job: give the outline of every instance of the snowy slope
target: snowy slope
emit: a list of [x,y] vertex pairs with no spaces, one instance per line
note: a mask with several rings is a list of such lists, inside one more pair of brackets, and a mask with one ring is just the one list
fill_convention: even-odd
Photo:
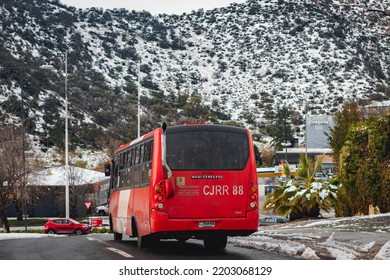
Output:
[[[380,6],[377,1],[357,1],[358,5],[346,6],[345,1],[275,0],[253,0],[209,11],[201,10],[181,15],[160,15],[155,17],[145,12],[139,13],[122,9],[109,10],[95,9],[78,10],[47,0],[42,3],[38,14],[35,2],[26,4],[22,22],[17,15],[21,8],[7,8],[0,6],[0,38],[5,48],[15,60],[25,61],[27,53],[37,69],[42,64],[56,65],[60,75],[63,68],[61,59],[67,50],[69,57],[69,71],[73,74],[92,70],[101,75],[98,81],[91,76],[86,76],[84,87],[89,87],[90,92],[83,91],[73,84],[72,92],[80,92],[71,101],[71,117],[87,127],[92,121],[104,130],[95,112],[110,112],[115,115],[129,109],[106,101],[103,96],[115,98],[115,92],[130,96],[132,92],[126,92],[127,80],[136,81],[136,61],[141,59],[142,96],[150,96],[152,92],[161,91],[166,95],[186,92],[200,94],[213,109],[220,110],[235,120],[242,121],[253,130],[264,127],[278,106],[286,106],[297,113],[298,125],[302,125],[305,114],[332,114],[347,100],[357,100],[363,104],[389,99],[390,55],[390,37],[385,35],[383,27],[388,17],[368,12],[366,7],[382,9],[387,7],[386,1]],[[63,116],[62,87],[52,85],[50,90],[45,89],[46,85],[42,84],[33,95],[26,98],[30,116],[36,118],[36,132],[42,134],[55,124],[47,124],[47,112],[41,113],[41,107],[52,97],[58,95],[55,107],[59,118]],[[10,84],[4,83],[0,85],[2,102],[16,95],[19,100],[21,83],[15,76]],[[106,93],[102,94],[94,87],[101,82],[105,84]],[[150,115],[150,108],[142,107],[144,116]]]

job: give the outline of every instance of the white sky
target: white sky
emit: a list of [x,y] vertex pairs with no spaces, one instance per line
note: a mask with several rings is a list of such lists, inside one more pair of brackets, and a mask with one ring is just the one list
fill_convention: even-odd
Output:
[[243,3],[247,1],[245,0],[179,0],[59,0],[64,4],[78,8],[102,7],[106,9],[123,8],[139,11],[144,10],[148,11],[153,15],[165,13],[168,14],[181,14],[185,12],[189,12],[203,8],[203,9],[208,10],[219,7],[223,7],[227,6],[231,3]]

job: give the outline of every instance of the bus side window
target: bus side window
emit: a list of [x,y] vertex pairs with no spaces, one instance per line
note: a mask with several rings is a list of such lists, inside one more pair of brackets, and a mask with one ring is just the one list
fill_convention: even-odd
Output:
[[124,152],[123,151],[120,155],[120,163],[119,170],[123,170],[125,167],[126,157],[126,153]]
[[153,139],[150,143],[150,161],[152,161],[153,157],[153,150],[154,142]]
[[133,165],[136,166],[138,164],[139,160],[139,154],[140,146],[136,146],[138,147],[135,147],[134,154],[134,160]]
[[131,158],[132,154],[132,151],[134,150],[130,149],[132,150],[128,150],[127,153],[127,158],[126,167],[129,168],[130,168],[131,164],[132,156]]
[[150,183],[150,172],[151,168],[152,150],[152,145],[153,141],[149,141],[144,143],[144,157],[143,161],[142,180],[142,185],[145,186],[149,185]]
[[139,157],[137,165],[138,164],[144,163],[143,162],[144,146],[144,145],[145,144],[141,144],[139,147]]
[[119,175],[119,168],[118,170],[119,164],[119,155],[116,155],[113,162],[113,173],[114,177],[118,177]]
[[115,170],[114,171],[115,177],[118,177],[119,175],[119,168],[117,167],[119,167],[117,163],[115,166]]
[[115,164],[116,166],[114,159],[112,162],[110,181],[110,188],[113,189],[115,188],[115,176],[116,178],[115,169]]
[[146,163],[151,161],[152,157],[152,145],[153,141],[150,141],[145,143],[145,151],[144,162]]

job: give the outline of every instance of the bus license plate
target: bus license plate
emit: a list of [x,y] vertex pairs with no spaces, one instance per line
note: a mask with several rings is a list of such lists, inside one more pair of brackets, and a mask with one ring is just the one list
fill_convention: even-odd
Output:
[[215,222],[199,222],[198,224],[199,228],[215,227]]

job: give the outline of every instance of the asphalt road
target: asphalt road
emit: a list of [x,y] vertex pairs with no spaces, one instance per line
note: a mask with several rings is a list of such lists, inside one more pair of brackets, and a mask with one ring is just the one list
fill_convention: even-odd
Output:
[[203,246],[203,242],[196,240],[189,240],[185,242],[171,241],[161,241],[154,249],[138,249],[136,239],[124,238],[121,242],[113,240],[112,234],[89,234],[91,235],[75,236],[51,237],[28,239],[13,239],[0,241],[0,259],[3,260],[126,260],[173,260],[250,260],[288,260],[296,258],[281,255],[277,253],[256,250],[237,247],[228,244],[224,252],[218,253],[212,253],[207,251]]

